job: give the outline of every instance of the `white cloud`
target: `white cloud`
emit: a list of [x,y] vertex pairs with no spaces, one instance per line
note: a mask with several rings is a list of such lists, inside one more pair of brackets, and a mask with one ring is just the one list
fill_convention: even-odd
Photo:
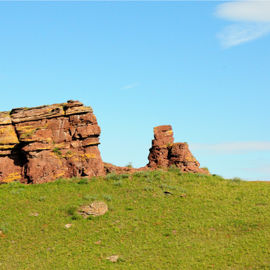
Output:
[[219,40],[220,38],[221,45],[225,48],[226,48],[238,45],[242,43],[254,40],[267,34],[270,33],[270,23],[268,24],[250,24],[244,23],[246,24],[234,24],[224,28],[224,30],[219,34],[218,35]]
[[190,144],[192,150],[201,150],[218,152],[227,153],[243,152],[248,151],[270,151],[270,141],[267,141],[263,142],[228,142],[216,144],[206,144],[196,143]]
[[219,5],[216,10],[216,15],[221,18],[228,20],[238,22],[224,28],[222,32],[218,34],[218,38],[220,39],[222,46],[226,48],[250,41],[261,37],[269,33],[270,33],[270,1],[254,1],[244,0],[240,1],[224,3]]
[[132,83],[132,84],[125,85],[122,87],[120,88],[123,90],[131,89],[136,87],[140,84],[136,83]]
[[220,4],[217,8],[216,13],[216,15],[222,18],[234,21],[260,22],[270,22],[270,1],[251,1],[246,0],[242,1],[238,1]]

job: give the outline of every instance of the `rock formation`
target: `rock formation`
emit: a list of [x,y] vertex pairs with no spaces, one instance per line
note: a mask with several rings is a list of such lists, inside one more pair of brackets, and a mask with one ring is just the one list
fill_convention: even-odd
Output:
[[6,183],[14,181],[19,181],[23,183],[42,183],[52,181],[60,177],[100,176],[110,173],[122,174],[159,168],[168,168],[171,166],[175,166],[184,172],[192,172],[209,174],[206,170],[199,168],[200,164],[192,155],[186,143],[174,143],[172,127],[170,125],[154,127],[154,138],[148,159],[149,161],[148,165],[141,168],[119,167],[102,161],[98,147],[99,143],[100,128],[97,123],[96,117],[90,107],[85,107],[80,101],[67,101],[66,103],[56,104],[31,108],[20,108],[14,109],[9,112],[0,112],[0,183]]
[[190,172],[208,174],[210,173],[205,169],[201,168],[199,163],[190,152],[189,148],[187,143],[174,143],[173,133],[171,125],[164,125],[162,126],[158,126],[154,128],[154,140],[152,140],[152,147],[150,148],[150,152],[148,157],[149,161],[147,166],[154,169],[159,168],[167,168],[173,166],[178,168],[184,172]]
[[100,128],[91,108],[83,106],[83,104],[77,101],[68,101],[67,103],[57,104],[32,108],[20,108],[7,112],[0,112],[0,182],[10,182],[15,180],[26,183],[41,183],[51,181],[61,177],[86,176],[104,175],[104,169],[103,164],[98,147],[99,142]]
[[180,169],[180,171],[185,172],[198,173],[205,174],[209,174],[207,169],[200,168],[200,164],[191,153],[187,143],[174,143],[172,127],[169,125],[160,126],[154,127],[154,140],[152,140],[152,146],[148,157],[149,163],[144,167],[139,168],[121,167],[108,163],[104,163],[105,173],[112,173],[119,174],[132,173],[140,171],[153,170],[160,168],[161,169],[167,169],[173,166]]

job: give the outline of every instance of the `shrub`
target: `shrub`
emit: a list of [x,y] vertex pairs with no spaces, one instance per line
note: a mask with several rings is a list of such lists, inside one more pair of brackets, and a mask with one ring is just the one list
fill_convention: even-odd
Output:
[[120,181],[122,180],[118,181],[113,184],[114,186],[118,186],[119,187],[123,185],[122,181]]
[[72,217],[70,218],[73,220],[77,220],[81,218],[81,217],[77,212],[77,207],[75,206],[70,206],[67,210],[67,214]]
[[103,195],[103,198],[107,201],[111,201],[112,200],[112,196],[107,194]]
[[80,179],[77,183],[80,184],[88,184],[89,183],[89,179],[85,178]]
[[231,180],[234,182],[238,183],[242,181],[242,179],[238,177],[235,177]]
[[87,194],[82,197],[84,200],[91,201],[97,200],[97,196],[94,196],[92,195]]
[[114,173],[109,173],[111,174],[107,174],[105,178],[107,180],[115,180],[113,181],[117,180],[120,180],[121,179],[120,175],[118,175]]
[[133,168],[133,166],[131,162],[129,162],[126,166],[126,167],[131,168]]
[[175,166],[177,165],[171,165],[168,170],[170,172],[177,173],[181,170],[177,167]]

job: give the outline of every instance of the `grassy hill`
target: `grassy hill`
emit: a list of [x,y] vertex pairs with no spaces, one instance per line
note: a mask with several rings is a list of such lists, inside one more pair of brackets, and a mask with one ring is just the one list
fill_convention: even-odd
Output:
[[[238,179],[226,180],[218,176],[207,176],[181,173],[175,169],[171,169],[167,172],[160,171],[136,173],[132,175],[109,175],[105,178],[79,179],[61,179],[56,182],[38,185],[25,185],[14,183],[0,186],[0,269],[136,269],[270,269],[270,184],[266,182],[246,182]],[[103,216],[85,219],[78,215],[76,209],[80,206],[97,200],[106,201],[110,210]],[[115,264],[105,258],[112,255],[120,255],[119,259]],[[66,228],[65,224],[72,224],[70,228]]]

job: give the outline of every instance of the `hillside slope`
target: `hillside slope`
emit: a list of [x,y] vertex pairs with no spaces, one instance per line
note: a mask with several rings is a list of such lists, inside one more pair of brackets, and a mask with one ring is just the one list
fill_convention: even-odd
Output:
[[[270,269],[270,184],[265,182],[245,182],[238,179],[226,180],[218,176],[211,176],[180,173],[178,169],[171,169],[167,172],[159,171],[136,173],[132,175],[108,175],[104,178],[80,179],[61,179],[55,182],[36,185],[25,185],[17,183],[11,183],[0,186],[0,269],[147,269]],[[106,201],[110,210],[102,216],[85,219],[77,214],[76,209],[80,206],[97,200]],[[115,264],[105,258],[112,255],[119,255],[119,259]],[[65,224],[72,224],[70,228],[66,228]]]

